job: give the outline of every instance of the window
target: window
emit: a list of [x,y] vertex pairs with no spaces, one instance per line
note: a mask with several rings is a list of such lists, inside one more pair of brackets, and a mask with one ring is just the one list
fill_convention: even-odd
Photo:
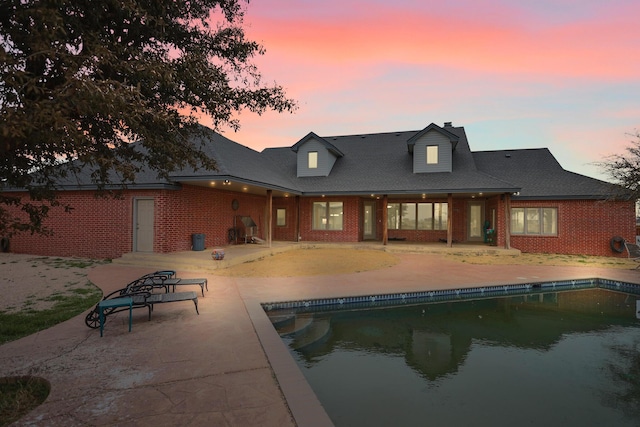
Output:
[[426,149],[426,163],[429,164],[438,164],[438,146],[427,146]]
[[387,206],[387,229],[400,229],[400,203],[389,203]]
[[402,205],[400,223],[400,228],[407,230],[416,230],[416,203],[406,203]]
[[276,210],[276,226],[285,226],[286,224],[286,209],[284,208],[279,208],[277,209]]
[[538,235],[557,235],[557,208],[512,208],[511,217],[511,234]]
[[447,203],[389,203],[387,207],[387,228],[394,230],[447,230],[447,225],[448,206]]
[[448,205],[447,203],[434,203],[434,228],[432,229],[439,230],[447,230]]
[[310,169],[314,169],[318,167],[318,152],[314,151],[310,151],[312,152],[308,152],[308,168]]
[[312,209],[312,228],[315,230],[343,230],[343,202],[314,202]]
[[417,225],[418,229],[425,230],[433,230],[433,220],[434,216],[432,203],[418,203],[417,220]]

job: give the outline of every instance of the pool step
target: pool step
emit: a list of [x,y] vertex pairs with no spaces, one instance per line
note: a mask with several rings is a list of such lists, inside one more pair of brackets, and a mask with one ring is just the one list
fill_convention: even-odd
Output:
[[268,315],[269,319],[273,325],[277,330],[285,327],[295,322],[296,315],[289,313],[290,314],[272,315]]
[[324,343],[330,335],[331,330],[330,326],[331,326],[330,318],[322,318],[318,319],[313,319],[312,323],[305,329],[303,333],[300,333],[294,336],[289,345],[293,349],[298,350],[302,350],[316,344]]
[[270,317],[270,318],[276,329],[281,336],[296,335],[306,330],[313,322],[313,314],[303,314],[299,315],[291,314],[292,315],[278,316]]

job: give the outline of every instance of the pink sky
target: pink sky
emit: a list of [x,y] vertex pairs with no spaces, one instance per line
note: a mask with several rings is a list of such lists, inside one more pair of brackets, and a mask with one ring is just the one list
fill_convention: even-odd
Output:
[[601,170],[592,164],[605,156],[623,152],[640,126],[640,28],[637,22],[640,12],[640,2],[611,0],[521,1],[451,1],[447,2],[409,1],[262,0],[249,3],[244,20],[247,36],[265,46],[267,54],[255,60],[266,82],[277,81],[300,106],[294,114],[240,114],[241,131],[221,130],[228,138],[259,151],[267,147],[292,145],[311,131],[326,136],[422,129],[432,122],[441,125],[447,120],[466,129],[472,151],[548,147],[565,169],[602,179]]

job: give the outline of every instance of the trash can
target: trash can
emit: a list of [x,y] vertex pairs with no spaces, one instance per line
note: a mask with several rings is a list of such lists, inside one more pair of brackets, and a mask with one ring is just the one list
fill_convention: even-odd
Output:
[[205,249],[205,236],[206,235],[198,233],[200,234],[192,234],[192,250],[195,251],[201,251]]

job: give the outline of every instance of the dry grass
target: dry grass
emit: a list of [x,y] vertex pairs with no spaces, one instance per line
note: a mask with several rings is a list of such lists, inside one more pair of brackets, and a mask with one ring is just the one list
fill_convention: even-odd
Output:
[[633,261],[625,258],[605,257],[601,257],[581,255],[540,254],[522,254],[518,256],[511,256],[477,255],[473,256],[457,255],[447,255],[445,258],[471,264],[498,265],[537,265],[560,266],[578,266],[608,268],[617,268],[628,269],[633,268],[638,264]]
[[[237,277],[279,277],[312,276],[330,274],[345,274],[386,268],[395,265],[399,262],[398,256],[378,250],[340,249],[321,249],[313,249],[295,250],[259,259],[254,261],[217,271],[218,275]],[[428,255],[431,256],[440,256],[447,259],[463,263],[493,265],[538,265],[561,266],[576,266],[629,269],[633,268],[638,264],[624,258],[581,256],[550,254],[522,254],[518,256],[457,254]]]
[[400,259],[395,255],[376,250],[355,249],[305,249],[303,250],[294,250],[260,259],[217,271],[218,275],[237,277],[279,277],[312,276],[328,274],[340,274],[353,273],[386,268],[398,264]]

